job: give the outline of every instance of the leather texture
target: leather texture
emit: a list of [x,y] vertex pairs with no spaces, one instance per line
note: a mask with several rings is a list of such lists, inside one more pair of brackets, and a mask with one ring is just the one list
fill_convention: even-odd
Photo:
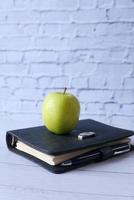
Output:
[[[86,165],[84,164],[89,163],[93,160],[89,160],[84,162],[77,166],[61,166],[59,165],[55,166],[51,166],[48,164],[38,159],[23,152],[21,152],[14,148],[15,146],[15,141],[19,140],[42,152],[54,155],[57,155],[89,147],[94,147],[94,146],[106,144],[106,143],[118,140],[134,135],[134,132],[132,131],[122,129],[113,127],[96,121],[89,119],[85,119],[87,120],[80,120],[77,127],[73,131],[68,134],[64,135],[56,135],[48,131],[45,126],[34,127],[30,128],[10,131],[7,131],[6,138],[7,145],[10,150],[38,163],[54,173],[62,173],[81,166]],[[78,140],[78,134],[82,132],[89,132],[87,131],[92,131],[96,133],[96,136],[83,140]],[[112,153],[109,148],[105,149],[100,150],[104,156],[102,160],[109,159],[107,158],[112,157]],[[14,144],[11,145],[13,136],[14,136],[15,140],[14,140]]]

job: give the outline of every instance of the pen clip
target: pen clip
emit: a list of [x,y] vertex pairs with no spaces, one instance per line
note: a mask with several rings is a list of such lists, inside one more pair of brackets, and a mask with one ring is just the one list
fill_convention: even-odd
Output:
[[70,160],[66,160],[68,161],[64,161],[64,162],[59,165],[61,166],[71,166],[72,165],[72,161]]
[[[124,145],[113,149],[114,151],[114,155],[117,155],[129,152],[131,149],[131,144],[129,143],[126,145]],[[123,149],[121,148],[126,148],[124,147],[128,147],[127,149]],[[122,150],[121,151],[121,149],[122,149]]]

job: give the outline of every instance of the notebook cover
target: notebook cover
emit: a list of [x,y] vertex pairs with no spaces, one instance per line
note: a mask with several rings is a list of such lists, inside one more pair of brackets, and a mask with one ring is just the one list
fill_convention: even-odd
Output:
[[[56,166],[51,166],[48,164],[32,156],[18,150],[14,148],[11,144],[12,136],[15,136],[15,138],[42,152],[47,153],[51,155],[57,155],[70,152],[73,151],[95,146],[100,145],[107,144],[105,143],[110,142],[118,140],[134,135],[134,132],[132,131],[127,130],[113,127],[96,121],[89,119],[85,119],[87,120],[80,120],[77,127],[73,131],[68,134],[64,135],[56,135],[48,131],[45,126],[34,127],[30,128],[23,129],[10,131],[7,132],[6,137],[7,145],[10,150],[15,152],[34,161],[43,166],[49,170],[55,173],[61,173],[84,165],[87,163],[84,163],[78,166],[70,166],[66,167]],[[81,141],[77,138],[78,134],[82,132],[86,132],[87,131],[91,131],[96,132],[96,136],[85,140]]]
[[[41,126],[37,127],[22,129],[18,130],[8,131],[7,134],[11,134],[13,135],[21,141],[36,149],[41,151],[42,152],[52,155],[56,155],[66,153],[77,150],[104,144],[108,142],[110,142],[127,137],[128,137],[134,134],[132,131],[125,130],[117,128],[107,125],[101,123],[93,120],[88,119],[86,120],[80,120],[77,127],[73,131],[68,134],[64,135],[56,135],[48,131],[45,126]],[[82,132],[86,132],[87,131],[94,131],[96,134],[96,136],[82,141],[78,140],[78,134]]]

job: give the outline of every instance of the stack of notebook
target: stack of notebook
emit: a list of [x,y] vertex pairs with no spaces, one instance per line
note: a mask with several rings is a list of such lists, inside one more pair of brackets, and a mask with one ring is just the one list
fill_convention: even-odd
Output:
[[12,151],[30,159],[34,161],[43,166],[49,170],[55,173],[62,173],[78,167],[83,166],[88,163],[101,161],[117,155],[131,151],[132,147],[130,138],[134,133],[133,131],[121,129],[106,125],[96,121],[87,119],[88,120],[80,120],[77,127],[73,131],[68,134],[64,135],[56,135],[48,131],[45,126],[34,127],[30,128],[10,131],[7,132],[6,139],[8,148]]

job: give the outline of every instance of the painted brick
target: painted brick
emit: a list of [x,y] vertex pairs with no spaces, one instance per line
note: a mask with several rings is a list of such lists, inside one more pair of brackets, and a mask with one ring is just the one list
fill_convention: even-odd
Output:
[[5,63],[6,61],[6,53],[2,51],[0,53],[0,63]]
[[116,77],[116,76],[118,77],[120,73],[120,77],[128,76],[132,73],[133,69],[133,65],[131,64],[108,64],[110,65],[104,64],[99,64],[98,69],[97,67],[97,72],[100,74],[104,75],[102,76],[110,77],[108,76]]
[[0,22],[3,23],[1,22],[5,23],[6,21],[6,13],[4,12],[0,12]]
[[6,53],[6,59],[7,63],[21,63],[23,58],[23,53],[21,52],[13,51],[9,51],[7,52]]
[[124,0],[116,0],[115,2],[115,6],[119,8],[134,8],[134,4],[133,0],[126,0],[128,1]]
[[3,100],[11,99],[12,97],[12,93],[10,89],[6,87],[2,87],[1,89],[0,87],[0,99]]
[[[114,49],[123,48],[121,49],[128,47],[128,48],[132,48],[134,44],[133,39],[134,41],[134,36],[132,35],[129,36],[129,39],[127,39],[125,35],[118,35],[114,36],[108,35],[106,36],[99,36],[91,42],[90,42],[91,44],[90,45],[95,47],[97,48],[101,48],[105,46],[105,48],[109,48]],[[88,45],[87,48],[89,48]]]
[[116,50],[118,51],[114,50],[116,51],[114,52],[108,49],[107,50],[103,49],[97,49],[93,50],[95,49],[89,50],[91,49],[84,51],[83,50],[79,51],[74,55],[77,56],[77,59],[80,60],[88,62],[99,63],[119,63],[123,62],[124,56],[124,52],[122,51]]
[[[1,25],[1,30],[0,30],[2,35],[6,34],[14,36],[31,36],[40,34],[40,26],[39,24],[27,23],[29,24],[22,22],[24,23],[19,24],[19,22],[15,21],[11,21],[11,22],[8,20],[10,24],[1,24],[0,27]],[[10,33],[9,31],[10,29]],[[14,23],[16,24],[13,24]]]
[[102,23],[92,24],[94,23],[86,24],[78,24],[77,29],[77,34],[78,36],[89,37],[93,35],[95,38],[95,36],[99,36],[106,35],[104,36],[111,35],[109,36],[116,35],[123,35],[131,33],[134,33],[134,24],[130,22],[125,23],[123,22],[115,22],[111,23]]
[[76,50],[78,51],[74,51],[74,53],[72,55],[72,62],[82,62],[89,63],[87,62],[91,63],[93,62],[96,63],[92,60],[94,59],[92,53],[92,51],[90,50]]
[[59,77],[53,78],[51,87],[54,88],[65,88],[65,87],[69,88],[70,87],[69,78],[67,77],[61,76],[63,77]]
[[58,62],[61,63],[65,63],[76,62],[77,60],[73,57],[73,53],[68,51],[60,51],[58,54]]
[[118,8],[117,9],[113,8],[115,9],[110,9],[109,14],[109,20],[112,21],[116,21],[120,22],[120,21],[124,22],[122,21],[127,22],[132,22],[134,21],[134,17],[133,12],[134,14],[134,8],[131,9],[127,8],[129,9],[125,8],[124,9]]
[[125,52],[122,50],[113,50],[115,51],[111,50],[110,51],[108,50],[103,50],[97,51],[98,50],[94,51],[92,55],[94,58],[93,62],[94,60],[94,62],[98,62],[102,63],[100,62],[109,63],[117,63],[121,64],[119,63],[124,63],[125,57]]
[[119,114],[120,105],[115,103],[106,103],[104,106],[105,113],[106,115],[110,115],[111,116],[112,115]]
[[15,0],[14,3],[15,8],[25,8],[30,6],[30,0],[25,0],[23,1],[19,0]]
[[14,93],[14,95],[16,99],[25,100],[39,100],[43,98],[43,91],[40,89],[35,89],[27,88],[29,89],[25,88],[24,89],[20,88],[22,89],[16,89]]
[[5,1],[1,1],[0,5],[0,9],[9,9],[13,8],[13,0],[3,0]]
[[83,23],[98,22],[103,22],[107,21],[105,13],[105,10],[101,9],[91,9],[90,12],[85,10],[74,12],[72,15],[72,20],[75,22],[79,23]]
[[0,108],[1,106],[0,110],[5,111],[3,112],[8,112],[6,111],[11,112],[18,112],[22,111],[21,108],[21,102],[20,101],[10,100],[5,99],[4,101],[0,101],[0,106],[1,104]]
[[31,0],[33,1],[25,0],[26,1],[17,0],[15,3],[15,7],[20,8],[30,8],[28,7],[44,10],[73,10],[77,8],[78,0],[61,0],[63,1],[55,0],[44,1],[40,0]]
[[42,27],[43,29],[43,33],[47,36],[51,36],[66,37],[72,37],[76,36],[76,24],[47,24]]
[[62,23],[69,23],[71,19],[70,13],[65,11],[61,12],[55,11],[52,11],[48,12],[44,12],[40,15],[39,19],[44,23],[59,23],[57,24]]
[[97,73],[95,73],[89,76],[89,88],[92,89],[99,89],[106,88],[106,77],[102,76],[104,75],[100,75]]
[[40,37],[36,39],[35,42],[35,48],[39,49],[48,50],[65,50],[69,48],[68,45],[68,40],[64,38],[65,39],[60,38],[56,37],[58,38],[43,37]]
[[133,91],[134,87],[134,78],[128,78],[125,80],[124,87],[126,89],[132,89]]
[[85,103],[81,102],[80,103],[80,113],[83,114],[86,112],[86,107]]
[[96,26],[98,25],[94,24],[90,23],[91,24],[78,24],[77,27],[77,36],[84,36],[82,37],[86,36],[88,37],[92,34],[95,34],[96,30]]
[[5,85],[5,81],[3,76],[0,76],[0,87],[6,86]]
[[49,88],[52,81],[50,77],[43,77],[39,78],[38,82],[39,86],[39,88]]
[[21,9],[21,10],[8,11],[4,11],[0,16],[1,20],[4,21],[6,20],[9,23],[15,23],[28,24],[32,23],[33,24],[40,23],[44,24],[45,23],[69,23],[71,19],[71,13],[70,13],[66,11],[50,11],[44,12],[46,11],[40,11],[36,9],[34,10],[26,10]]
[[6,14],[6,18],[8,23],[32,23],[39,22],[42,18],[42,17],[39,12],[35,11],[21,10],[16,10],[12,11],[7,11]]
[[104,111],[103,104],[99,103],[88,103],[87,106],[87,110],[86,110],[89,114],[93,114],[98,115],[105,114]]
[[129,33],[133,33],[134,31],[134,27],[133,23],[129,22],[131,23],[126,22],[128,23],[120,22],[116,22],[114,23],[100,23],[96,25],[94,31],[96,35],[105,35],[109,34],[111,35],[115,35],[119,34],[120,35]]
[[77,78],[73,78],[71,82],[71,86],[74,88],[78,88],[83,89],[84,88],[88,88],[88,78],[84,77],[75,77]]
[[21,34],[23,35],[30,36],[36,35],[40,34],[40,24],[25,24],[21,26],[22,32]]
[[36,103],[37,105],[36,101],[22,101],[21,104],[21,112],[23,112],[28,113],[26,112],[37,113],[35,112],[39,113],[39,109],[38,111],[37,107]]
[[80,91],[79,95],[79,99],[84,102],[97,102],[95,103],[100,102],[108,102],[112,100],[113,92],[108,90],[82,90],[84,91]]
[[112,63],[124,63],[125,62],[125,58],[126,52],[122,50],[114,50],[116,51],[112,50],[113,51],[110,51],[108,59],[104,61],[108,62],[108,61]]
[[[127,39],[125,35],[121,35],[113,36],[109,35],[105,36],[102,35],[94,37],[93,35],[90,35],[90,37],[84,37],[70,38],[67,42],[67,44],[66,47],[64,42],[64,49],[69,50],[79,50],[96,49],[104,49],[105,46],[105,49],[117,49],[121,48],[122,49],[128,47],[128,48],[132,48],[134,44],[134,38],[133,34],[129,36],[129,39]],[[62,48],[63,50],[63,47]]]
[[88,0],[80,0],[79,4],[80,8],[80,9],[84,9],[95,8],[97,5],[97,1],[95,0],[94,1],[90,0],[86,1]]
[[28,70],[28,66],[23,64],[18,64],[14,63],[16,64],[1,64],[0,67],[0,74],[5,75],[20,75],[27,74]]
[[39,62],[37,63],[42,62],[56,62],[57,60],[57,54],[55,52],[51,51],[38,51],[40,50],[36,51],[38,50],[34,51],[36,50],[32,51],[34,50],[25,52],[24,57],[24,62],[26,63]]
[[6,101],[1,100],[0,103],[0,113],[5,112],[6,109],[4,105],[5,105],[4,102]]
[[12,77],[14,76],[5,78],[6,86],[7,84],[8,88],[12,88],[12,89],[16,88],[20,88],[21,86],[21,81],[20,77]]
[[43,63],[45,64],[41,63],[43,64],[31,64],[30,73],[30,74],[37,75],[48,75],[53,76],[62,74],[61,73],[61,69],[60,65]]
[[0,24],[0,33],[2,36],[9,35],[21,35],[22,34],[22,30],[20,26],[15,24]]
[[84,74],[88,75],[93,73],[95,70],[97,66],[96,64],[86,63],[78,62],[80,63],[76,63],[68,64],[64,65],[64,73],[67,74],[71,74],[69,75],[74,74],[72,75],[80,74]]
[[29,46],[31,49],[32,42],[31,44],[31,39],[28,37],[2,37],[4,38],[0,38],[0,50],[24,50],[29,49]]
[[105,87],[106,85],[106,88],[111,89],[116,89],[114,90],[119,89],[123,89],[123,85],[124,79],[122,77],[114,76],[114,74],[111,74],[111,75],[107,77],[106,83]]
[[25,88],[37,88],[37,80],[35,78],[31,77],[23,77],[22,82],[22,87]]
[[36,108],[38,113],[40,114],[43,104],[44,99],[41,101],[37,101],[36,104]]
[[126,59],[125,58],[125,53],[127,53],[122,50],[113,50],[115,51],[111,50],[107,49],[108,50],[99,49],[95,49],[97,50],[90,50],[82,51],[84,50],[78,51],[76,51],[78,52],[74,54],[74,58],[78,61],[79,60],[88,62],[101,63],[124,63]]
[[65,49],[70,50],[84,50],[91,49],[95,47],[98,47],[99,45],[97,42],[97,38],[96,41],[94,37],[87,38],[83,37],[79,37],[71,39],[68,41],[67,42],[68,45],[63,49],[67,50]]
[[133,130],[134,128],[134,117],[129,117],[128,119],[128,116],[123,116],[117,115],[112,117],[112,121],[111,125],[117,126],[121,128],[127,129],[131,130],[129,129]]
[[[7,35],[14,36],[22,36],[26,35],[27,36],[32,35],[30,36],[36,35],[40,32],[39,31],[40,26],[37,24],[0,24],[0,34],[3,36]],[[10,22],[9,19],[8,21]],[[12,20],[11,23],[13,22]]]
[[110,8],[114,6],[114,0],[98,0],[98,7],[101,8]]
[[128,54],[126,58],[126,62],[132,62],[133,64],[134,58],[134,50],[133,49],[129,49],[128,52]]
[[134,104],[128,104],[130,105],[126,104],[128,105],[123,104],[125,105],[121,106],[119,113],[123,115],[127,115],[125,116],[129,115],[133,116],[134,112]]
[[[31,122],[31,118],[32,120],[33,126],[39,126],[37,125],[42,124],[42,122],[41,115],[38,113],[33,113],[35,114],[31,113],[11,113],[9,119],[10,117],[10,120],[21,122],[24,124],[28,124],[27,126],[30,126]],[[26,125],[23,125],[23,126],[24,127]]]
[[126,103],[133,103],[134,101],[134,91],[132,90],[133,91],[129,90],[131,91],[123,90],[121,91],[117,91],[115,92],[114,101],[119,103],[123,103],[121,104]]

